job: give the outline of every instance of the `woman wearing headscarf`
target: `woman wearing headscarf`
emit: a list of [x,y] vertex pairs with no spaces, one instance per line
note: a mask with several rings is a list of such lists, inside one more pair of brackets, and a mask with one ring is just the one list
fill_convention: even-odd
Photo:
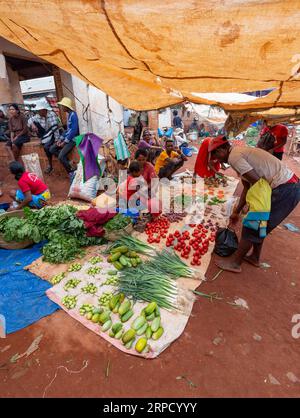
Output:
[[202,143],[199,150],[195,164],[194,170],[194,174],[199,176],[203,178],[212,177],[220,170],[221,166],[221,165],[218,161],[214,160],[211,159],[211,155],[208,150],[209,145],[212,139],[213,138],[206,138]]

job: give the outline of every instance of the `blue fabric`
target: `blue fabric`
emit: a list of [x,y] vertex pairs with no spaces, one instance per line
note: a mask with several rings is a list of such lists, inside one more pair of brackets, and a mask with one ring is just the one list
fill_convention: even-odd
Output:
[[169,128],[165,133],[162,129],[158,128],[158,133],[159,137],[165,136],[168,137],[172,137],[173,132],[173,128],[171,128],[173,127]]
[[[40,194],[38,195],[32,195],[32,199],[29,203],[29,206],[32,208],[37,208],[39,209],[43,207],[44,206],[43,202],[46,202],[46,200],[43,195],[44,194]],[[16,200],[20,202],[21,202],[26,198],[21,190],[17,190],[16,193]]]
[[243,223],[247,221],[268,221],[270,216],[270,212],[248,212],[246,216],[243,220]]
[[41,256],[41,249],[44,243],[39,243],[28,249],[16,250],[8,250],[0,249],[0,315],[5,316],[6,326],[6,335],[26,327],[59,309],[59,306],[52,302],[46,295],[46,290],[52,286],[46,281],[23,269],[26,266]]
[[79,128],[78,117],[76,113],[77,112],[71,111],[73,112],[69,113],[68,114],[67,130],[64,134],[64,142],[69,143],[72,139],[74,142],[75,138],[75,137],[79,135]]

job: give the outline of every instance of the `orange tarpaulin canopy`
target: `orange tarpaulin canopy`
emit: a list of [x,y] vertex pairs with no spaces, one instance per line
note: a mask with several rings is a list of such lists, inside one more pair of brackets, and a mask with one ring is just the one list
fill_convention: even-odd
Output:
[[[264,109],[275,107],[291,107],[300,106],[300,0],[142,0],[50,0],[44,1],[32,0],[1,0],[0,35],[23,48],[73,74],[104,91],[129,109],[144,110],[158,108],[179,103],[185,100],[207,104],[220,104],[225,110]],[[225,103],[201,97],[201,93],[224,92],[246,92],[267,89],[274,89],[269,95],[243,103]]]

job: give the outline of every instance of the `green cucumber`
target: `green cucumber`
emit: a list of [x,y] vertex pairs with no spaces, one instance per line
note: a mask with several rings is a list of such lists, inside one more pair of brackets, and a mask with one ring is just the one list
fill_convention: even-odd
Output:
[[148,327],[147,321],[145,324],[136,331],[136,334],[139,336],[143,335],[146,331]]
[[115,339],[119,339],[123,336],[124,330],[122,329],[117,333],[115,335]]
[[119,252],[117,252],[111,255],[111,262],[113,262],[118,261],[122,254]]
[[164,332],[164,330],[161,326],[159,329],[158,327],[158,330],[152,334],[152,339],[154,340],[158,340]]
[[115,334],[116,334],[122,329],[123,325],[120,323],[115,323],[114,325],[113,323],[112,330],[114,333]]
[[131,306],[131,302],[129,300],[125,300],[121,305],[118,311],[118,312],[120,315],[121,316],[125,314],[129,309],[130,311]]
[[151,325],[151,330],[155,333],[160,327],[161,321],[160,317],[156,317],[153,321]]
[[109,330],[112,325],[112,321],[110,319],[108,320],[104,323],[102,327],[102,331],[105,332]]
[[148,326],[146,330],[146,333],[145,334],[147,339],[150,339],[152,336],[152,331],[150,326]]
[[134,314],[133,310],[129,309],[131,310],[128,310],[125,314],[121,316],[121,321],[123,322],[127,322]]
[[129,342],[125,344],[126,349],[131,349],[133,344],[135,340],[134,337],[133,339],[129,341]]
[[134,330],[137,330],[143,326],[146,322],[146,321],[145,317],[141,316],[140,316],[136,318],[131,326]]
[[147,321],[151,321],[155,319],[155,314],[153,311],[153,313],[147,316],[146,315],[146,319]]
[[128,262],[124,255],[122,255],[119,259],[119,261],[125,268],[128,264]]

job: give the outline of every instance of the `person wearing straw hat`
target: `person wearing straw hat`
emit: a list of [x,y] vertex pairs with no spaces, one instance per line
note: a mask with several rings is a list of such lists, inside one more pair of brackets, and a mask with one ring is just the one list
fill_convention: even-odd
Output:
[[70,162],[68,158],[68,155],[75,146],[75,137],[79,135],[79,130],[78,117],[73,107],[72,99],[65,97],[57,104],[61,106],[63,111],[67,113],[68,117],[67,124],[67,129],[64,133],[62,138],[51,146],[49,151],[52,155],[56,155],[62,164],[69,175],[71,182],[74,177],[75,171]]
[[37,134],[40,139],[47,157],[49,165],[45,171],[45,174],[49,174],[53,171],[52,160],[52,156],[53,156],[50,152],[50,147],[56,142],[60,141],[60,135],[59,130],[60,126],[60,122],[56,114],[52,109],[47,100],[43,97],[37,104],[35,108],[37,114],[28,120],[28,125],[32,131],[37,133]]

